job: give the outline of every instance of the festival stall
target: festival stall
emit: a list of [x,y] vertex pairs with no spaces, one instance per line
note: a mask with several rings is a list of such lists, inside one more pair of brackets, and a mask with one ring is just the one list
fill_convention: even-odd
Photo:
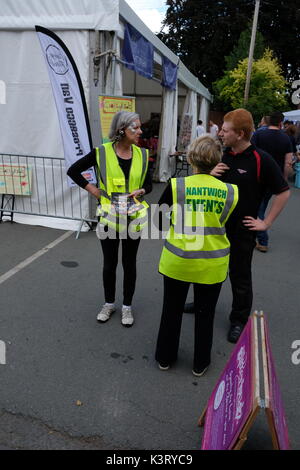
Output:
[[[184,114],[191,116],[191,139],[195,134],[196,120],[201,118],[206,126],[209,107],[212,97],[208,91],[171,51],[149,30],[124,0],[87,0],[83,2],[68,0],[0,0],[0,38],[1,44],[0,57],[1,63],[0,80],[5,86],[6,97],[5,104],[1,104],[0,123],[1,132],[0,165],[4,166],[3,155],[42,157],[53,160],[34,167],[31,163],[32,189],[30,197],[30,207],[22,200],[23,210],[15,214],[14,220],[60,228],[78,228],[76,209],[80,205],[80,214],[89,219],[92,211],[88,195],[83,191],[74,198],[75,188],[70,190],[67,183],[56,185],[61,178],[61,161],[58,170],[54,158],[64,159],[62,136],[51,85],[35,28],[39,25],[55,32],[71,52],[79,72],[87,106],[93,147],[101,144],[103,134],[100,121],[99,96],[134,97],[136,110],[144,123],[153,113],[159,116],[160,120],[155,177],[156,181],[167,182],[173,172],[170,156],[175,151],[178,133],[178,114],[183,121]],[[48,198],[46,206],[51,206],[51,198],[55,192],[55,216],[47,217],[41,209],[41,194],[37,194],[38,183],[45,173],[54,175],[50,183],[46,184],[42,194]],[[142,52],[149,51],[148,57],[139,54],[139,40],[143,43]],[[59,209],[63,204],[64,210]]]

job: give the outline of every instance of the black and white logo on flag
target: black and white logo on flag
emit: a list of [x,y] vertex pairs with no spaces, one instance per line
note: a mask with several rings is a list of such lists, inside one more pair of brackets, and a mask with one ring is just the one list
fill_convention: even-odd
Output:
[[[68,49],[62,41],[56,34],[49,30],[36,25],[36,29],[47,66],[56,105],[60,126],[63,143],[66,168],[68,168],[76,161],[88,153],[92,150],[92,141],[88,115],[84,92],[80,76],[76,65],[73,58]],[[90,182],[96,183],[94,171],[95,170],[91,169],[84,173],[85,178]],[[69,178],[70,185],[74,184]]]

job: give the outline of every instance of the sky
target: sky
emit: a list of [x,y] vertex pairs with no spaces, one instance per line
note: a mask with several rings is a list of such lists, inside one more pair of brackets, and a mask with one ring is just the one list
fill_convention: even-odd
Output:
[[152,32],[157,33],[161,30],[161,23],[165,15],[166,9],[167,9],[165,0],[125,0],[129,5],[141,19],[151,30]]

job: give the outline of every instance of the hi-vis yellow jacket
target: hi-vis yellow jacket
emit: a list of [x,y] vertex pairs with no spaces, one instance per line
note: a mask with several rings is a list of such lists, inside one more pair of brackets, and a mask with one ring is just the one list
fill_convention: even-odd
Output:
[[137,232],[143,229],[147,224],[147,211],[148,205],[145,201],[141,202],[141,209],[130,216],[118,214],[111,203],[111,194],[115,192],[118,193],[130,193],[135,190],[142,188],[146,175],[148,167],[148,151],[132,144],[132,162],[130,171],[129,180],[126,180],[115,153],[112,142],[104,144],[96,149],[96,155],[98,178],[99,185],[101,192],[100,205],[96,214],[100,216],[100,223],[108,226],[116,231],[121,232],[127,229],[127,222],[130,221],[129,228],[131,232]]
[[171,278],[188,282],[207,284],[213,284],[225,281],[227,274],[229,259],[230,244],[225,231],[225,224],[236,205],[238,200],[238,189],[236,185],[226,184],[212,176],[204,174],[195,175],[171,180],[173,200],[171,226],[165,241],[159,264],[159,272]]

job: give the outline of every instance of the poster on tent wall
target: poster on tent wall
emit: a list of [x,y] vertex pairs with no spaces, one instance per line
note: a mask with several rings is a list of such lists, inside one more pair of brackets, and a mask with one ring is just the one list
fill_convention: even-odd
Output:
[[122,111],[135,112],[135,98],[131,97],[121,96],[123,97],[114,96],[110,96],[101,95],[99,98],[99,105],[100,119],[102,135],[102,144],[110,141],[109,137],[109,133],[111,124],[113,117],[117,112]]
[[179,152],[186,152],[189,145],[191,141],[192,127],[193,119],[193,115],[187,113],[183,116],[183,120],[181,124],[178,139],[177,147]]
[[[36,29],[47,66],[48,71],[58,114],[59,121],[64,150],[66,168],[68,168],[76,161],[81,158],[92,150],[92,141],[87,109],[82,82],[75,62],[68,49],[62,41],[56,34],[49,30],[36,25]],[[89,182],[96,183],[96,177],[92,168],[82,174]],[[71,186],[76,185],[68,177],[68,181]]]

